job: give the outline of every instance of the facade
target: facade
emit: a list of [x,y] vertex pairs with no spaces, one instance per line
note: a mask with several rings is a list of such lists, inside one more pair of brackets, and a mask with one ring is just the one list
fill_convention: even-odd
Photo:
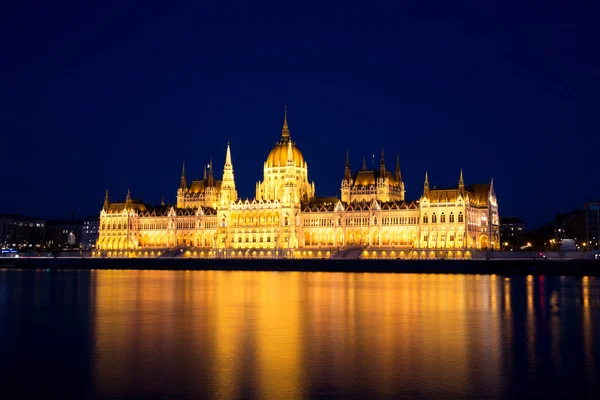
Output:
[[600,201],[594,201],[586,204],[584,208],[586,217],[586,239],[587,241],[586,246],[589,246],[590,249],[595,249],[600,250],[599,240],[600,230]]
[[[83,220],[74,220],[74,216],[73,214],[70,220],[51,220],[47,221],[47,226],[46,230],[47,236],[47,243],[51,250],[60,250],[70,248],[80,248],[81,244],[83,228]],[[71,237],[72,243],[70,243],[69,238]]]
[[263,166],[263,180],[256,183],[255,198],[242,200],[238,196],[235,184],[231,147],[227,146],[222,180],[216,180],[211,160],[202,180],[192,181],[189,185],[183,167],[175,205],[148,205],[132,199],[128,191],[125,202],[111,202],[107,191],[100,215],[100,231],[94,257],[165,257],[182,255],[192,257],[237,257],[342,258],[350,254],[368,257],[420,258],[425,257],[469,257],[471,250],[498,249],[500,245],[498,204],[492,183],[465,185],[461,170],[457,186],[445,188],[430,188],[427,172],[421,197],[411,201],[405,199],[405,188],[397,158],[395,173],[387,170],[383,150],[379,170],[368,170],[364,161],[361,170],[352,173],[348,157],[339,197],[316,197],[314,182],[309,182],[307,164],[296,143],[291,140],[286,111],[281,138],[271,150]]
[[38,218],[23,216],[16,214],[10,215],[0,215],[0,247],[5,248],[22,249],[35,250],[44,247],[46,230],[46,221]]
[[95,217],[84,219],[82,227],[81,246],[82,250],[91,250],[95,249],[96,243],[98,239],[99,229],[100,221],[99,223],[99,218]]
[[500,220],[500,240],[502,244],[501,246],[504,250],[519,248],[525,243],[525,224],[519,217],[502,217]]

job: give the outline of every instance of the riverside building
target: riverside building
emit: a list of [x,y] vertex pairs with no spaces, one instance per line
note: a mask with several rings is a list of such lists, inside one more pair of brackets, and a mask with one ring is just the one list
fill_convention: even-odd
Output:
[[175,205],[149,205],[132,199],[129,190],[124,202],[111,202],[107,190],[100,216],[100,229],[94,257],[132,257],[279,258],[469,258],[473,250],[500,249],[498,204],[492,181],[488,183],[465,185],[461,169],[456,186],[446,188],[430,187],[426,171],[421,197],[407,201],[398,157],[394,170],[388,170],[382,150],[379,169],[368,169],[364,160],[361,170],[353,171],[347,156],[339,197],[316,197],[314,182],[309,182],[308,165],[296,143],[291,139],[286,112],[280,139],[271,150],[265,162],[263,179],[257,183],[254,199],[240,199],[236,189],[231,146],[227,144],[225,162],[221,180],[216,179],[211,161],[201,180],[188,181],[183,167]]

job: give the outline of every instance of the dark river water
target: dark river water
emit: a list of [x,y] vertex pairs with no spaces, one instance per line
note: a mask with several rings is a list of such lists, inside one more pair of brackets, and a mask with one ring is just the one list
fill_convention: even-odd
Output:
[[600,279],[594,278],[407,274],[173,271],[32,271],[0,270],[0,398],[29,398],[262,399],[331,398],[360,399],[529,398],[600,398]]

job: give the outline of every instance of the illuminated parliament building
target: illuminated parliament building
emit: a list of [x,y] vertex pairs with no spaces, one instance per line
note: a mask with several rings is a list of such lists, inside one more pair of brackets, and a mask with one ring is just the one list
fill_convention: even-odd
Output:
[[407,201],[398,158],[394,170],[387,170],[383,151],[378,169],[367,169],[364,158],[361,169],[353,172],[347,155],[339,197],[316,197],[315,184],[309,180],[307,163],[296,143],[291,140],[286,111],[281,137],[269,153],[265,162],[263,180],[256,183],[256,193],[254,199],[240,199],[237,194],[231,148],[228,142],[221,181],[216,179],[211,161],[201,180],[188,181],[183,167],[175,205],[148,205],[131,198],[129,191],[124,202],[111,202],[107,191],[100,215],[100,232],[94,256],[99,257],[317,258],[469,258],[474,251],[499,249],[499,213],[493,183],[464,185],[462,170],[457,174],[458,184],[450,188],[430,187],[426,171],[421,197]]

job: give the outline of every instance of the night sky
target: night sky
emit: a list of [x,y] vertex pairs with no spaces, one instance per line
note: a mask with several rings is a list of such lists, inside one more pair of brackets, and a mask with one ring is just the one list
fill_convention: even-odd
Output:
[[484,183],[493,177],[501,215],[520,215],[531,228],[551,219],[556,212],[566,212],[600,196],[599,162],[600,128],[600,7],[598,1],[519,3],[481,1],[449,2],[411,2],[411,6],[379,6],[372,2],[315,3],[282,1],[270,4],[195,1],[176,7],[167,2],[110,2],[16,2],[0,9],[0,118],[2,182],[0,213],[17,213],[53,218],[99,214],[107,187],[112,201],[123,200],[129,187],[133,197],[149,203],[174,202],[183,159],[189,178],[200,178],[211,156],[220,180],[228,138],[231,142],[234,171],[240,197],[252,197],[268,153],[281,134],[284,105],[287,101],[291,135],[303,153],[319,196],[338,195],[348,149],[353,170],[360,168],[364,154],[377,165],[384,146],[388,169],[393,169],[399,152],[408,200],[420,197],[426,168],[432,185],[456,185],[461,167],[467,183]]

